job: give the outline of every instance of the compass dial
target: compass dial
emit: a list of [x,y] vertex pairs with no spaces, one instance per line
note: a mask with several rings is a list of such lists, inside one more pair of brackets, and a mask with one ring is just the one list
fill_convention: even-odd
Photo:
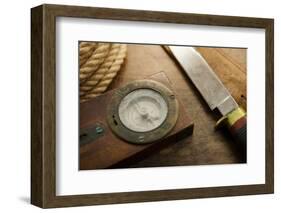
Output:
[[151,80],[139,80],[130,83],[123,87],[116,90],[113,94],[107,108],[107,121],[112,131],[119,137],[125,140],[125,141],[137,144],[142,144],[154,142],[166,136],[173,128],[177,122],[178,114],[178,102],[172,90],[171,90],[161,83]]
[[159,93],[152,89],[138,89],[131,92],[122,99],[119,106],[118,111],[119,117],[124,126],[131,130],[138,132],[147,132],[155,129],[161,125],[165,120],[167,116],[168,111],[168,107],[166,102],[162,96]]

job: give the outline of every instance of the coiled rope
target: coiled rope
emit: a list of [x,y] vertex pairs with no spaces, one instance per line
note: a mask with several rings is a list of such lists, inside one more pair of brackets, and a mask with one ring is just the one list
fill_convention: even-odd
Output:
[[127,45],[114,43],[115,44],[105,43],[81,42],[79,45],[79,61],[80,71],[79,76],[80,82],[80,102],[83,102],[95,97],[105,92],[108,87],[112,81],[118,73],[125,59],[127,51]]

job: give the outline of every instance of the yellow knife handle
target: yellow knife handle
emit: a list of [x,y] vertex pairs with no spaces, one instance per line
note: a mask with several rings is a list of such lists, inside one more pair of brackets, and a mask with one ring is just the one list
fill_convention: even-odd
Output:
[[226,124],[230,132],[234,138],[239,148],[243,155],[246,154],[247,134],[247,125],[246,112],[240,107],[237,108],[225,116],[217,122],[217,126],[218,125],[221,123],[222,123]]

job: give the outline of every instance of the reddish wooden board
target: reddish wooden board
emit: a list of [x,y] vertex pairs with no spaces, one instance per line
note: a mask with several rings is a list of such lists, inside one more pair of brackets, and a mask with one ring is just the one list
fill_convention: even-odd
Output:
[[[170,144],[175,143],[181,139],[188,138],[188,136],[192,134],[193,130],[193,125],[186,111],[178,97],[177,93],[175,93],[179,103],[179,116],[176,124],[170,133],[161,140],[157,142],[141,145],[134,144],[126,142],[116,136],[110,129],[106,121],[106,107],[115,90],[111,90],[103,95],[81,104],[80,107],[80,130],[87,128],[97,123],[101,124],[104,130],[104,134],[91,142],[86,144],[80,145],[80,155],[79,166],[80,170],[101,169],[118,167],[122,166],[126,167],[146,157],[155,151],[168,146]],[[148,78],[161,82],[173,90],[164,72],[161,72]]]

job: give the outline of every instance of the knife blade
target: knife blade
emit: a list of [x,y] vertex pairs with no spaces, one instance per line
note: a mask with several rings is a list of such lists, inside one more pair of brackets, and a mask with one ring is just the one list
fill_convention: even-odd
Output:
[[216,127],[224,124],[228,126],[228,128],[238,144],[242,152],[246,153],[246,140],[247,136],[246,132],[246,127],[247,123],[246,118],[246,112],[240,107],[220,80],[212,69],[204,59],[193,47],[179,46],[165,46],[166,50],[174,57],[183,69],[192,82],[198,90],[208,105],[211,110],[217,109],[221,113],[222,117],[217,123]]

